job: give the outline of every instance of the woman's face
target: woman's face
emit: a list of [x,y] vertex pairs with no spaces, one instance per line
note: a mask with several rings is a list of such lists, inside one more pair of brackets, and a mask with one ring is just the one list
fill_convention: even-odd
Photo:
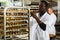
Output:
[[52,14],[53,12],[52,8],[48,8],[48,14]]
[[47,9],[44,3],[41,2],[41,4],[39,4],[39,11],[42,12],[46,12],[46,8]]

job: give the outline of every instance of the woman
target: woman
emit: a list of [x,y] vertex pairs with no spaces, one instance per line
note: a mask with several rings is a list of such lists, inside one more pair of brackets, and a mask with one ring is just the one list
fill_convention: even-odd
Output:
[[50,20],[52,20],[52,24],[53,22],[52,27],[51,25],[48,29],[50,40],[55,40],[56,32],[54,24],[55,25],[54,23],[56,22],[56,17],[55,19],[56,16],[53,12],[52,8],[50,7],[49,6],[47,13],[48,11],[48,13],[50,16]]
[[[51,40],[49,38],[49,34],[48,33],[46,24],[44,23],[44,19],[47,20],[45,18],[50,15],[47,14],[47,10],[48,4],[46,1],[41,1],[39,7],[39,13],[37,13],[37,16],[34,12],[30,14],[33,16],[30,18],[31,23],[29,23],[33,26],[30,27],[30,40]],[[38,14],[39,14],[39,15],[38,16]],[[47,19],[48,19],[48,18],[47,17]]]

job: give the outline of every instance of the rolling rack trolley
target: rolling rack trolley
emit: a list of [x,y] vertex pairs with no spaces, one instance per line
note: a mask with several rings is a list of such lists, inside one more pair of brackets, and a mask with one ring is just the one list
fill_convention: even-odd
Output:
[[30,11],[29,13],[30,9],[26,7],[6,7],[4,10],[4,40],[29,40],[29,18],[30,16],[29,17]]
[[4,40],[2,38],[4,35],[4,8],[2,7],[0,7],[0,40]]

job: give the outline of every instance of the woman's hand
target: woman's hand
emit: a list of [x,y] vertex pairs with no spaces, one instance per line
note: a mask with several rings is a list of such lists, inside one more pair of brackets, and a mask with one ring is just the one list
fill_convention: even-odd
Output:
[[36,15],[36,11],[31,11],[31,17],[32,15],[35,19]]

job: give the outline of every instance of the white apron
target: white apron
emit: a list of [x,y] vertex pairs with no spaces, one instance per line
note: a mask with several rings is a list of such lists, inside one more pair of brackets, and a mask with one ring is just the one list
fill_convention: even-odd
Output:
[[52,13],[49,18],[47,22],[45,22],[48,27],[48,29],[47,29],[49,33],[49,34],[53,34],[56,35],[55,23],[56,23],[57,18],[55,14],[53,13]]
[[[48,15],[47,13],[47,11],[40,19],[42,22],[46,24],[46,30],[44,31],[41,29],[36,21],[32,16],[30,19],[31,23],[32,23],[30,27],[30,40],[50,40],[49,37],[49,27],[52,27],[49,25],[51,25],[50,21],[49,21],[52,16],[50,17],[49,13]],[[53,28],[55,29],[54,26]],[[54,22],[54,24],[55,24],[55,23]],[[55,32],[54,31],[54,33],[55,33]]]

